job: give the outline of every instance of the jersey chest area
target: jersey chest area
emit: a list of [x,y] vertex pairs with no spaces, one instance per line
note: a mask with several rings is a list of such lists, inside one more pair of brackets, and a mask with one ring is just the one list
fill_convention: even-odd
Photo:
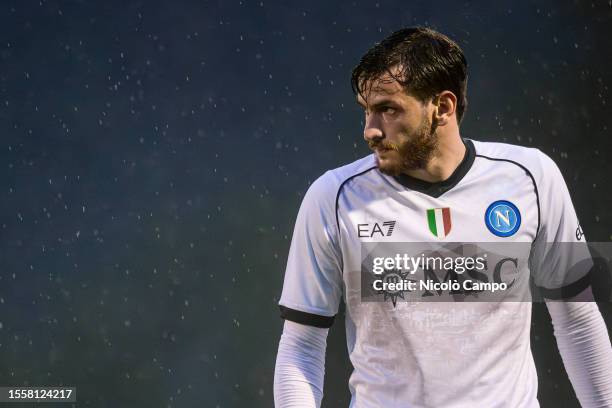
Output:
[[[452,189],[437,197],[404,188],[374,174],[370,177],[348,186],[339,199],[338,212],[341,235],[340,240],[347,297],[347,304],[351,308],[360,303],[364,293],[359,288],[369,287],[366,282],[371,265],[379,265],[374,261],[405,254],[413,259],[420,254],[429,258],[435,251],[443,259],[449,255],[447,251],[457,251],[457,243],[473,243],[482,245],[461,247],[461,256],[477,255],[487,247],[492,257],[486,258],[491,267],[484,267],[488,274],[499,272],[499,276],[488,276],[480,280],[493,282],[494,278],[503,282],[502,276],[525,277],[527,259],[538,229],[540,215],[538,199],[530,179],[526,177],[518,178],[514,175],[491,177],[486,173],[469,175]],[[441,280],[447,279],[448,269],[460,270],[452,267],[440,266],[434,262],[431,267],[427,266]],[[525,288],[527,280],[521,279],[517,288]],[[413,270],[425,275],[425,269],[415,266]],[[513,242],[523,244],[508,246],[499,244]],[[478,250],[473,254],[469,253],[472,247]],[[516,260],[510,262],[501,262],[511,258]],[[412,243],[402,247],[401,243]]]
[[338,201],[338,212],[342,242],[345,250],[357,250],[365,242],[534,242],[539,224],[539,202],[530,179],[519,174],[489,175],[485,172],[474,173],[452,189],[437,197],[410,190],[377,173],[346,186]]

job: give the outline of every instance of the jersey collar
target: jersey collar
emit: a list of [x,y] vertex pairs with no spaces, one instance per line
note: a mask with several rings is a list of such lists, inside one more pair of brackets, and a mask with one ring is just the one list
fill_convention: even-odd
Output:
[[395,180],[409,189],[420,192],[435,198],[439,197],[457,185],[467,173],[472,166],[475,158],[475,149],[471,140],[467,139],[462,139],[466,149],[464,157],[458,166],[448,179],[440,182],[435,182],[433,183],[418,179],[405,174],[394,177]]

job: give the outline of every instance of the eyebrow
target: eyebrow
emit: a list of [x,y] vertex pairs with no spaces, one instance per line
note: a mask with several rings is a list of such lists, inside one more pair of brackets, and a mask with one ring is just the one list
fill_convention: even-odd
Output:
[[[383,105],[391,104],[398,105],[398,103],[392,99],[387,98],[383,98],[375,103],[370,105],[373,108],[377,108]],[[358,98],[355,102],[362,107],[365,108],[365,105],[362,104]]]

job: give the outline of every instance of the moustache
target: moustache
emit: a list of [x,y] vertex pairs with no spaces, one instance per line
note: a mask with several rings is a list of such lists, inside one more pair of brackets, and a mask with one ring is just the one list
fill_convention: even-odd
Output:
[[379,141],[367,141],[368,145],[371,150],[382,149],[387,149],[397,151],[399,152],[399,145],[396,144],[391,142]]

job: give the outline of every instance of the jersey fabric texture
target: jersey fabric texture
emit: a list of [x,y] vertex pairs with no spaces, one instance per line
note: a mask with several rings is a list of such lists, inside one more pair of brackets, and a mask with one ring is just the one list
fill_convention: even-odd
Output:
[[[361,302],[361,243],[366,242],[440,242],[531,242],[530,266],[546,271],[534,277],[535,285],[543,287],[547,297],[573,296],[588,287],[588,265],[568,283],[568,276],[557,276],[555,267],[573,261],[564,258],[578,256],[570,251],[556,250],[545,243],[584,241],[567,187],[558,168],[550,158],[537,149],[463,139],[467,150],[462,162],[448,179],[439,183],[429,183],[404,175],[395,178],[379,172],[373,154],[345,166],[328,171],[313,183],[304,197],[297,217],[288,258],[282,295],[279,304],[283,318],[299,323],[330,328],[342,298],[346,304],[345,323],[349,356],[354,368],[349,381],[352,407],[537,407],[537,376],[530,346],[531,302],[463,303]],[[495,230],[485,219],[493,204],[514,208],[513,230]],[[392,236],[364,233],[363,225],[381,224],[394,220]]]

